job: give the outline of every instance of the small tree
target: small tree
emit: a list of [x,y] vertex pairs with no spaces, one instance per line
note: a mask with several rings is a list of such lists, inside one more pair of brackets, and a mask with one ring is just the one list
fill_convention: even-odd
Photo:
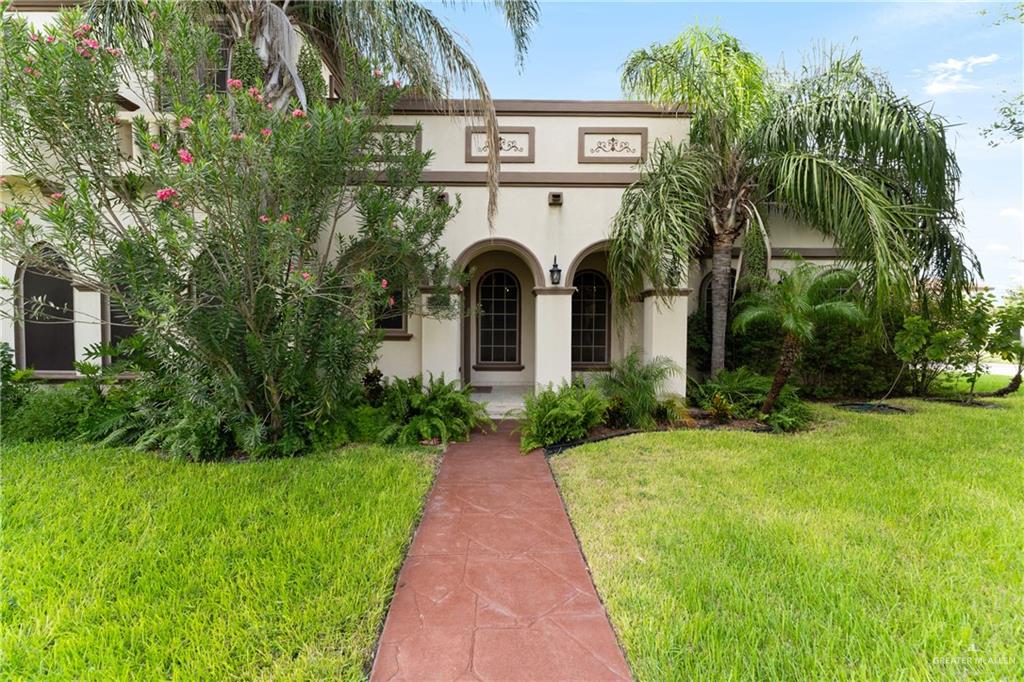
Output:
[[[270,108],[257,85],[231,79],[226,93],[213,90],[211,65],[217,65],[218,37],[170,3],[155,3],[149,19],[159,40],[147,45],[127,40],[122,47],[102,43],[79,11],[67,12],[41,33],[9,14],[3,14],[0,50],[0,143],[22,179],[12,184],[18,205],[5,209],[0,222],[0,254],[14,262],[51,267],[36,245],[44,240],[64,258],[60,276],[97,287],[125,310],[146,342],[150,377],[161,386],[160,421],[148,440],[189,456],[216,456],[233,449],[256,455],[300,452],[320,426],[343,407],[379,348],[374,314],[390,305],[411,305],[421,284],[447,285],[448,256],[438,242],[456,207],[439,200],[441,190],[418,184],[430,155],[417,152],[409,136],[380,134],[382,120],[401,91],[374,78],[365,64],[354,66],[350,78],[361,78],[363,98],[309,108]],[[118,91],[131,91],[142,103],[163,105],[131,119],[134,155],[124,158],[116,99]],[[341,236],[344,217],[357,216],[358,232]]]
[[1024,369],[1024,341],[1021,336],[1024,331],[1024,287],[1009,293],[994,313],[994,329],[990,339],[989,352],[1016,366],[1016,373],[1006,386],[990,394],[995,397],[1004,396],[1017,391],[1021,386]]
[[965,401],[970,402],[974,400],[977,381],[986,370],[985,357],[992,349],[991,343],[994,320],[993,316],[995,301],[994,296],[986,290],[975,294],[966,302],[961,312],[958,332],[960,340],[951,362],[955,366],[961,367],[963,377],[967,379],[969,390]]
[[848,270],[838,269],[824,269],[809,263],[799,263],[791,273],[778,271],[779,280],[776,284],[760,288],[743,297],[738,304],[742,307],[732,323],[740,333],[759,321],[777,326],[783,332],[782,351],[777,370],[761,409],[761,413],[770,414],[804,347],[813,341],[819,327],[833,320],[860,324],[867,320],[867,316],[857,304],[847,298],[849,292],[856,282],[856,275]]

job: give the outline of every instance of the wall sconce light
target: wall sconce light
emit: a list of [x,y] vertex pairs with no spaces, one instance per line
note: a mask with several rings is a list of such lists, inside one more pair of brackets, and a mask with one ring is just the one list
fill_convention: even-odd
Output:
[[563,202],[563,196],[562,192],[549,192],[548,197],[548,202],[549,206],[561,206]]
[[559,285],[561,281],[561,269],[557,263],[557,256],[555,256],[553,264],[549,271],[551,284],[555,286]]

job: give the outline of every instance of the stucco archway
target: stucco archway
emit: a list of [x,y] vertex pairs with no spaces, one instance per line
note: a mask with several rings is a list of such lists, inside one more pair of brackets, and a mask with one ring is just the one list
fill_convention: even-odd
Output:
[[545,287],[546,281],[544,269],[537,257],[530,249],[517,241],[505,238],[489,238],[472,244],[462,251],[455,261],[455,270],[459,272],[464,271],[477,256],[490,252],[504,252],[511,253],[519,257],[528,268],[533,278],[532,287]]
[[588,257],[597,253],[608,251],[611,244],[610,240],[605,239],[593,243],[578,252],[567,268],[563,280],[567,286],[571,286],[572,281],[582,262]]

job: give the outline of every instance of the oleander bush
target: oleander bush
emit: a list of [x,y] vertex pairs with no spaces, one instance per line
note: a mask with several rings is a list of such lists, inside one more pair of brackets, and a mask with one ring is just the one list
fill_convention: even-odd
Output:
[[[226,93],[215,89],[219,39],[209,27],[194,21],[175,3],[153,2],[145,15],[159,41],[110,40],[85,21],[81,10],[64,11],[48,26],[38,27],[7,11],[0,17],[0,144],[19,176],[40,182],[10,182],[14,202],[0,214],[0,256],[96,287],[122,308],[144,342],[144,359],[135,370],[166,394],[146,399],[147,408],[164,414],[137,435],[139,444],[202,460],[240,452],[256,457],[301,454],[350,407],[365,373],[376,360],[381,340],[372,320],[403,291],[402,301],[418,301],[417,288],[430,283],[438,293],[426,314],[455,315],[448,298],[453,276],[439,238],[458,205],[439,201],[441,189],[419,183],[431,154],[417,151],[409,134],[381,135],[381,124],[404,89],[383,82],[366,62],[352,62],[353,96],[329,106],[324,102],[267,104],[260,80],[230,79]],[[118,109],[113,93],[129,90],[143,107],[132,115]],[[121,134],[130,123],[134,154],[125,159]],[[70,400],[71,389],[35,401]],[[347,215],[358,231],[340,236]],[[113,424],[109,432],[130,433]]]
[[564,382],[557,388],[551,386],[525,397],[520,419],[521,448],[523,452],[555,444],[575,441],[585,438],[593,428],[603,423],[608,409],[608,402],[596,388],[586,385],[578,379],[570,383]]

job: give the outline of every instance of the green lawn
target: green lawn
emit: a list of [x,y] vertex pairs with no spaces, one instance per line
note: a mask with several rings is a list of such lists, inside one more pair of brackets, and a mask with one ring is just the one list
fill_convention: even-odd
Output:
[[6,448],[3,453],[2,616],[2,674],[5,679],[339,679],[362,679],[391,594],[394,578],[432,478],[435,457],[422,451],[362,447],[292,459],[238,463],[196,464],[162,460],[148,454],[67,444],[40,444]]
[[[790,435],[695,431],[641,435],[581,447],[553,458],[553,465],[596,582],[639,680],[700,679],[1024,679],[1024,394],[1003,401],[1004,409],[985,409],[916,401],[893,401],[914,410],[913,415],[857,415],[820,404],[813,409],[820,422],[812,432]],[[1006,382],[1006,378],[986,382],[985,390]]]

